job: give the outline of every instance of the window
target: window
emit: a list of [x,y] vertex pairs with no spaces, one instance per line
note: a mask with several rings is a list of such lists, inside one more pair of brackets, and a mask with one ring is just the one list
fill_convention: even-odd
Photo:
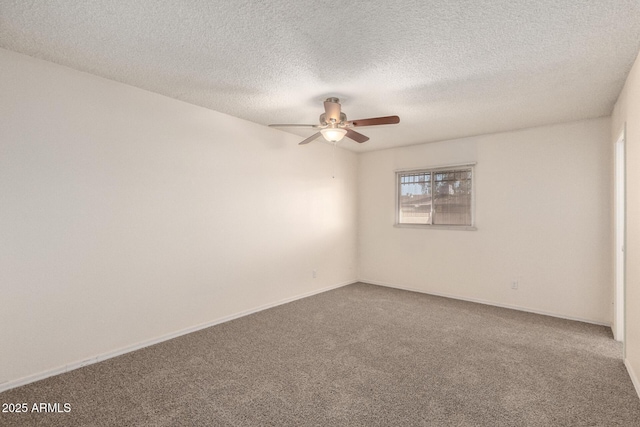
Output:
[[408,225],[458,227],[465,229],[473,229],[473,165],[462,165],[452,167],[414,170],[397,172],[397,225]]

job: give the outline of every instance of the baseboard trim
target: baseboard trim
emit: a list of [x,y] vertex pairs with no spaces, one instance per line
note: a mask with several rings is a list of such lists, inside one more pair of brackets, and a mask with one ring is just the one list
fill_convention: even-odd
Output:
[[543,311],[515,305],[503,304],[481,299],[465,297],[456,295],[422,290],[405,286],[386,283],[374,280],[364,279],[359,279],[359,282],[409,291],[454,299],[499,307],[537,314],[553,317],[593,324],[602,326],[611,327],[610,323],[601,322],[577,317],[568,316],[556,313]]
[[628,360],[629,359],[624,359],[624,363],[635,389],[638,396],[640,399],[640,379],[636,374],[634,370]]
[[14,380],[0,384],[0,393],[15,388],[83,367],[125,354],[134,351],[194,332],[252,314],[271,308],[322,293],[358,282],[356,279],[344,282],[308,292],[271,303],[266,304],[231,315],[222,317],[205,323],[160,336],[160,337],[148,340],[112,351],[100,354],[84,360],[75,362]]

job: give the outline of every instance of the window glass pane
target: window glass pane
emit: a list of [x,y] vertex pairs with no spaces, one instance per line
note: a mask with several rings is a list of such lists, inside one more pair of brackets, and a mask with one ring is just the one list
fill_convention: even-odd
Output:
[[399,222],[407,224],[431,224],[431,177],[430,173],[415,173],[410,175],[410,179],[405,181],[406,175],[401,175],[399,193]]
[[471,225],[471,172],[466,170],[459,171],[450,171],[447,173],[437,173],[434,192],[434,213],[433,224],[446,225]]

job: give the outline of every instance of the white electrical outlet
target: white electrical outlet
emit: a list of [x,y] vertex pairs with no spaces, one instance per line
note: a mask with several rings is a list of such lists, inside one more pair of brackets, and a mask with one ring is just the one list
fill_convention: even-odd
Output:
[[313,270],[312,273],[312,278],[316,279],[315,278],[317,277],[317,273],[316,270]]
[[519,285],[519,281],[517,280],[513,280],[511,283],[511,289],[516,290],[518,289]]

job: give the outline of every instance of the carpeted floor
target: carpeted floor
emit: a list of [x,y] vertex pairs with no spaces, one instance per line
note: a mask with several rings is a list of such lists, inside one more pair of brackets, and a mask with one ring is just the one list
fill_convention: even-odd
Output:
[[71,404],[71,413],[0,414],[1,426],[196,426],[347,426],[640,426],[640,402],[621,360],[621,345],[612,339],[610,328],[365,284],[354,284],[251,315],[147,348],[0,394],[1,403],[61,402]]

